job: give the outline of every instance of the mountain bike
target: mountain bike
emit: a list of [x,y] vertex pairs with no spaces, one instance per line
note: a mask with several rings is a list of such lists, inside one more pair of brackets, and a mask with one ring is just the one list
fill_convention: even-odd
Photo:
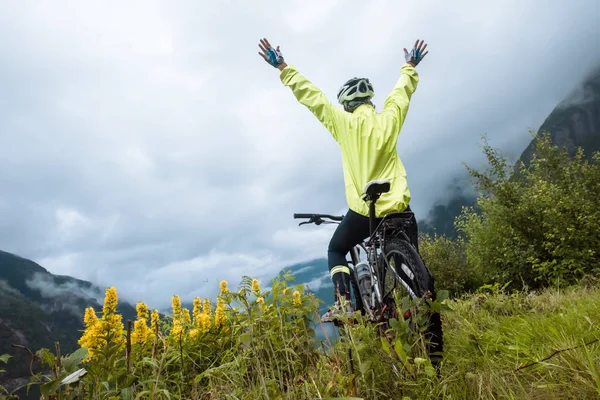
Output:
[[[412,299],[427,299],[436,300],[436,292],[434,286],[434,277],[426,266],[407,234],[407,230],[414,219],[412,211],[386,213],[376,227],[376,203],[382,194],[389,192],[391,185],[389,180],[376,180],[368,183],[365,187],[362,199],[369,204],[369,218],[370,236],[351,249],[348,264],[350,271],[351,301],[354,310],[360,312],[373,322],[383,322],[386,326],[391,318],[400,318],[394,295],[399,290],[404,289]],[[424,333],[428,343],[428,353],[437,359],[443,351],[443,336],[440,312],[434,311],[429,314],[429,324]],[[299,224],[301,225],[313,223],[317,225],[328,223],[339,223],[345,217],[326,214],[304,213],[294,213],[294,219],[310,219]],[[403,312],[402,318],[407,319],[412,317],[411,312]],[[366,260],[361,260],[360,254],[361,248],[366,253]]]

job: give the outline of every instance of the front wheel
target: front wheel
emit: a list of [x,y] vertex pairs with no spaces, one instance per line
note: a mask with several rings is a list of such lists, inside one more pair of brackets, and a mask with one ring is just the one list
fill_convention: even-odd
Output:
[[[436,295],[433,276],[423,262],[415,248],[405,240],[397,238],[392,238],[385,243],[383,255],[384,259],[380,259],[380,272],[383,302],[381,309],[385,309],[386,320],[390,317],[398,318],[394,293],[401,292],[401,298],[406,292],[411,299],[428,297],[435,301]],[[443,336],[440,312],[431,311],[429,315],[429,325],[425,332],[425,337],[428,343],[428,351],[433,363],[437,364],[438,356],[433,356],[433,353],[441,354],[443,350]]]

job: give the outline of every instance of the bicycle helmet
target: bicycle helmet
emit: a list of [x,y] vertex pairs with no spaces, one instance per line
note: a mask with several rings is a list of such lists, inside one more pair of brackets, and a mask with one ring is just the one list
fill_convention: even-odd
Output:
[[338,102],[343,105],[346,111],[353,111],[358,105],[366,103],[371,103],[370,99],[374,97],[374,90],[372,85],[367,78],[359,78],[355,77],[345,82],[339,90],[337,96]]

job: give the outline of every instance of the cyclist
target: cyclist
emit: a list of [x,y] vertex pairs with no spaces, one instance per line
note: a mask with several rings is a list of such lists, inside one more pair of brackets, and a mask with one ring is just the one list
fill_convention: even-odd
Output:
[[[341,149],[346,198],[349,209],[333,235],[328,248],[328,265],[335,292],[335,305],[322,317],[321,322],[332,322],[342,311],[340,296],[350,299],[350,271],[345,257],[352,247],[369,236],[369,207],[361,198],[365,185],[372,180],[390,179],[391,185],[390,191],[382,195],[377,203],[376,217],[378,222],[386,213],[409,210],[410,193],[407,182],[405,169],[396,149],[397,139],[407,114],[411,97],[416,90],[419,78],[415,68],[429,52],[424,52],[427,45],[417,40],[410,53],[404,48],[406,63],[401,67],[400,76],[395,86],[384,102],[383,110],[377,114],[373,103],[374,89],[368,78],[353,78],[344,83],[337,93],[337,99],[344,109],[337,107],[329,101],[319,88],[299,73],[295,67],[286,63],[279,46],[274,49],[265,37],[259,42],[260,55],[267,63],[280,70],[280,81],[290,89],[298,101],[309,109],[337,141]],[[417,247],[417,225],[413,219],[413,228],[409,234],[411,241]],[[348,300],[345,312],[350,316],[354,311]]]

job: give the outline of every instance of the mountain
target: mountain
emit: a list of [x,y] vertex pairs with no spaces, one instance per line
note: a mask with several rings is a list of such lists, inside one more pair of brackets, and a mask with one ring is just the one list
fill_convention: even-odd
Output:
[[432,234],[443,235],[450,238],[456,238],[458,234],[454,226],[454,220],[461,213],[462,207],[470,207],[476,204],[477,195],[471,188],[468,181],[469,177],[467,172],[463,176],[455,178],[452,183],[448,185],[444,194],[433,206],[425,217],[417,220],[418,224],[419,234]]
[[[565,147],[572,156],[577,147],[582,147],[588,157],[600,149],[600,66],[598,66],[579,84],[573,89],[569,95],[554,108],[537,131],[536,136],[546,132],[550,133],[552,142],[557,145]],[[469,186],[462,180],[456,179],[446,192],[423,220],[419,220],[419,229],[422,233],[446,235],[451,238],[455,238],[457,234],[453,225],[454,220],[460,213],[463,206],[474,206],[476,202],[476,196],[472,192],[465,190]],[[534,145],[533,139],[519,157],[517,163],[522,162],[527,166],[533,157]]]
[[[9,354],[13,356],[6,367],[6,372],[0,375],[0,384],[7,386],[13,386],[18,382],[24,383],[22,378],[28,378],[30,357],[25,350],[13,347],[12,344],[25,346],[34,352],[43,347],[53,350],[56,340],[60,343],[61,353],[65,354],[73,351],[79,347],[77,343],[83,328],[83,317],[85,308],[91,306],[98,311],[102,310],[104,291],[90,282],[77,279],[68,276],[54,275],[35,262],[0,250],[0,354]],[[125,302],[119,302],[118,309],[123,315],[124,320],[135,319],[136,313],[135,307]],[[39,366],[36,362],[35,369]]]
[[[593,152],[600,151],[600,65],[570,93],[562,102],[557,105],[538,130],[537,135],[546,132],[550,133],[552,142],[557,145],[564,146],[572,156],[577,147],[582,147],[589,158]],[[527,165],[532,158],[534,149],[533,142],[528,145],[518,159]]]

